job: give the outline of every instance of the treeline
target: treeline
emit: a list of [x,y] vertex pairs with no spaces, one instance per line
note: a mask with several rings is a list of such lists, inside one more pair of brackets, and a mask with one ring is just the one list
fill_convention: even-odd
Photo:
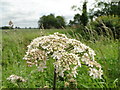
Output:
[[0,29],[10,29],[10,27],[8,26],[4,26],[0,27]]
[[[54,14],[47,15],[44,15],[41,17],[40,18],[38,21],[38,28],[50,29],[51,28],[62,28],[68,26],[73,27],[77,27],[82,25],[83,26],[87,26],[88,24],[89,23],[93,21],[94,21],[94,19],[99,17],[102,16],[113,16],[114,14],[114,18],[116,16],[120,17],[120,1],[118,2],[103,2],[99,1],[98,3],[97,1],[93,8],[89,10],[89,13],[87,10],[87,2],[83,2],[82,10],[81,7],[73,6],[72,9],[75,10],[73,9],[77,9],[81,12],[76,14],[75,13],[73,20],[70,20],[68,25],[64,22],[66,22],[63,16],[56,16],[56,18]],[[97,8],[99,9],[96,9]]]
[[12,27],[12,28],[9,26],[2,26],[4,27],[0,27],[0,29],[4,29],[2,30],[6,29],[4,30],[9,29],[39,29],[35,27]]

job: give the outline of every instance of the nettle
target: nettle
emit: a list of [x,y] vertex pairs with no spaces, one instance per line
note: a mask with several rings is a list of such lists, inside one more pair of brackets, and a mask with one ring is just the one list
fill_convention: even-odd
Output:
[[[89,70],[89,72],[88,70],[90,76],[93,76],[93,78],[103,78],[101,77],[103,73],[103,72],[101,68],[101,65],[95,61],[94,56],[96,55],[94,51],[89,47],[77,40],[66,37],[66,35],[58,33],[54,33],[53,35],[39,37],[35,39],[28,45],[28,49],[24,58],[27,62],[28,66],[36,65],[38,69],[38,71],[44,71],[44,68],[47,68],[46,63],[47,60],[49,60],[49,58],[52,58],[56,61],[53,64],[55,69],[54,74],[54,79],[56,79],[57,76],[69,78],[67,80],[69,81],[65,82],[66,87],[68,85],[69,87],[70,82],[74,82],[76,83],[75,79],[78,74],[77,71],[78,71],[77,69],[78,67],[82,67],[84,65],[88,66]],[[56,80],[54,80],[54,86],[56,81]]]

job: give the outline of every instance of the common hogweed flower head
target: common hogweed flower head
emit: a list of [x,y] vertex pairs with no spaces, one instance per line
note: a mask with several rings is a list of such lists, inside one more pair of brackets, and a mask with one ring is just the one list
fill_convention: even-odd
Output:
[[23,78],[19,76],[15,75],[11,75],[6,79],[8,80],[12,82],[12,83],[19,82],[25,82],[27,81]]
[[58,75],[63,77],[65,74],[65,72],[70,72],[70,76],[72,77],[76,77],[77,74],[78,76],[77,69],[77,68],[82,66],[84,64],[80,64],[83,63],[87,66],[89,67],[89,74],[95,78],[101,78],[101,77],[103,73],[102,68],[101,70],[101,65],[95,61],[94,56],[96,55],[94,51],[89,47],[77,40],[68,38],[66,35],[58,33],[54,33],[54,34],[48,36],[44,36],[36,38],[28,45],[28,49],[24,58],[27,62],[28,66],[36,65],[38,67],[39,71],[44,71],[44,68],[48,68],[46,66],[46,61],[50,58],[51,58],[55,59],[54,66],[56,69],[57,76]]

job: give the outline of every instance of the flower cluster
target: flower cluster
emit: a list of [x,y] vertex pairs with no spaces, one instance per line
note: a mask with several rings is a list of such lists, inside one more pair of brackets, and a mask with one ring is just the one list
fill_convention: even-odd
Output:
[[19,82],[25,82],[27,81],[23,78],[19,76],[15,75],[11,75],[6,79],[8,80],[12,82],[12,83]]
[[44,68],[48,68],[46,66],[46,61],[50,58],[56,59],[55,60],[55,62],[53,63],[56,70],[57,75],[62,76],[62,78],[65,74],[66,72],[68,73],[69,71],[72,77],[76,77],[77,73],[77,68],[83,66],[81,65],[85,65],[88,66],[90,71],[89,72],[90,76],[93,76],[95,78],[101,78],[101,77],[103,73],[102,68],[101,70],[101,65],[95,61],[94,56],[96,55],[94,51],[89,47],[79,41],[74,39],[70,39],[63,34],[58,33],[54,33],[53,35],[39,37],[33,40],[28,46],[28,50],[25,55],[24,58],[27,62],[28,66],[36,65],[38,67],[39,71],[44,71]]

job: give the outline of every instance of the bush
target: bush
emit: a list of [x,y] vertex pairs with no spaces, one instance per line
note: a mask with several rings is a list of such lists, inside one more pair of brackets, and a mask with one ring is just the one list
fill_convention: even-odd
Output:
[[8,26],[3,26],[2,29],[10,29],[10,27]]
[[103,34],[101,35],[107,36],[107,35],[111,36],[112,34],[113,37],[118,39],[119,38],[119,34],[120,28],[119,29],[120,25],[120,17],[118,16],[101,16],[97,18],[96,17],[95,21],[91,22],[90,24],[95,31],[96,29],[96,31],[99,35]]

